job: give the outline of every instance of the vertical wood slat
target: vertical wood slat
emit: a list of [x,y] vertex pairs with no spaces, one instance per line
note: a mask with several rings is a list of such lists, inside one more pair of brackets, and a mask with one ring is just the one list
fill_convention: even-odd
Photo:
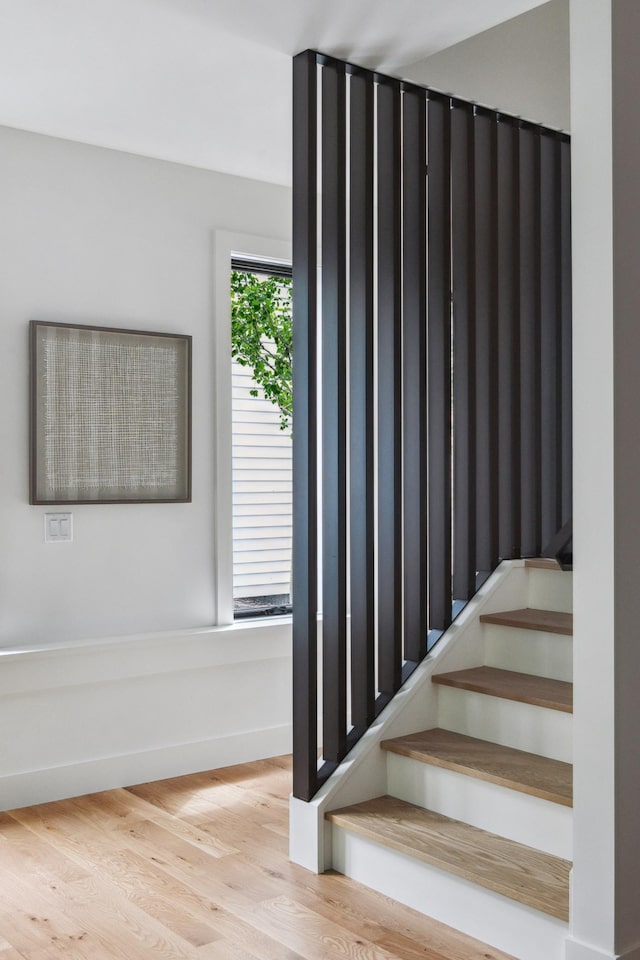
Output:
[[323,538],[323,755],[327,761],[340,761],[346,753],[346,652],[347,648],[346,569],[346,167],[346,86],[344,68],[337,64],[324,67],[322,73],[322,383],[322,432],[323,488],[322,524]]
[[477,531],[476,552],[477,571],[492,572],[498,564],[499,529],[498,521],[498,355],[497,318],[497,254],[495,156],[497,119],[482,112],[477,114],[474,121],[474,218],[476,357],[476,518]]
[[561,402],[562,440],[561,445],[562,503],[561,512],[562,526],[572,518],[572,302],[571,279],[571,208],[570,143],[564,139],[560,145],[560,267],[561,301]]
[[374,177],[373,155],[374,113],[374,84],[371,77],[357,75],[350,78],[350,148],[349,167],[350,189],[349,323],[350,459],[350,601],[351,623],[351,721],[354,727],[366,729],[375,718],[375,608],[374,559],[374,406],[373,383],[374,320],[373,307],[373,243]]
[[454,526],[454,562],[453,595],[457,600],[469,600],[476,590],[476,484],[475,373],[475,265],[473,254],[474,220],[474,202],[473,108],[469,105],[455,104],[451,115],[452,281],[453,300],[454,382],[454,497],[455,503]]
[[540,522],[540,255],[539,232],[539,132],[523,125],[519,132],[519,251],[520,373],[521,489],[522,493],[521,514],[521,551],[523,556],[539,556],[542,548]]
[[405,92],[403,96],[403,364],[403,423],[404,569],[404,659],[420,662],[426,654],[428,628],[427,605],[427,515],[426,507],[427,465],[426,329],[426,212],[427,191],[426,142],[426,100],[423,93]]
[[452,605],[451,486],[452,452],[451,447],[451,374],[450,367],[451,345],[450,254],[451,231],[449,202],[450,194],[450,102],[448,98],[430,98],[428,105],[428,154],[429,168],[428,201],[428,446],[428,539],[429,561],[429,628],[439,630],[446,629],[451,622]]
[[377,223],[378,355],[378,584],[377,598],[378,618],[378,688],[383,693],[395,693],[401,683],[402,653],[402,530],[401,491],[402,477],[401,326],[402,316],[401,293],[401,99],[399,82],[383,82],[377,86],[377,185],[378,219]]
[[558,231],[559,191],[559,170],[557,162],[559,143],[552,135],[540,135],[540,374],[541,380],[540,403],[540,542],[543,549],[561,527],[561,381],[561,307],[559,277],[559,248],[560,240]]
[[295,57],[293,63],[293,245],[295,252],[293,267],[293,417],[297,427],[293,444],[293,509],[295,519],[293,537],[293,589],[296,600],[293,611],[293,793],[299,799],[310,800],[317,790],[317,508],[316,398],[317,278],[316,254],[317,232],[317,69],[315,56],[307,51]]
[[518,150],[517,146],[518,130],[514,122],[500,120],[497,129],[496,177],[497,181],[497,260],[498,280],[497,299],[498,335],[498,398],[499,420],[498,424],[499,518],[499,556],[503,559],[513,559],[520,556],[520,422],[519,371],[520,367],[518,250],[519,234],[517,218],[519,181],[517,170]]

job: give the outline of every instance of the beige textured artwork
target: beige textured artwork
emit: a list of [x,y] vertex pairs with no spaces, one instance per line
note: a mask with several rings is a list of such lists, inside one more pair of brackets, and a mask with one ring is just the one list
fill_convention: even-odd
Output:
[[188,339],[100,329],[39,324],[34,328],[34,368],[35,493],[34,502],[54,502],[188,499]]

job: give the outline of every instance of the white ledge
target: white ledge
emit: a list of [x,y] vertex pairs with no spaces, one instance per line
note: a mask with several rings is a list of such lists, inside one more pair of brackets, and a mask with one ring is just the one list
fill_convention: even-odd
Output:
[[281,616],[272,616],[252,619],[248,618],[231,624],[207,626],[146,633],[60,640],[48,642],[39,641],[27,642],[13,646],[0,646],[0,658],[16,659],[29,658],[40,655],[46,656],[56,653],[74,652],[89,649],[111,648],[115,645],[136,645],[148,643],[160,643],[198,638],[218,638],[267,631],[271,628],[291,628],[292,618],[290,614]]

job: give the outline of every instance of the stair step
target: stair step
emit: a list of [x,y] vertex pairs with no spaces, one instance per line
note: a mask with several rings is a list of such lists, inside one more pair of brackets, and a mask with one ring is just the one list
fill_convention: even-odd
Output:
[[567,713],[573,713],[573,685],[567,682],[485,666],[435,675],[431,678],[434,683],[471,691],[495,697],[539,706]]
[[530,608],[513,610],[480,615],[480,622],[504,626],[569,636],[573,635],[573,617],[571,613]]
[[566,806],[572,806],[572,766],[566,763],[439,728],[383,741],[380,746],[386,750],[417,761],[452,770],[479,779],[507,787],[513,790]]
[[557,560],[549,558],[529,558],[525,560],[525,567],[535,568],[559,572],[563,572],[561,567]]
[[333,824],[471,882],[566,922],[569,914],[569,862],[469,825],[392,797],[385,796],[326,813],[326,819]]

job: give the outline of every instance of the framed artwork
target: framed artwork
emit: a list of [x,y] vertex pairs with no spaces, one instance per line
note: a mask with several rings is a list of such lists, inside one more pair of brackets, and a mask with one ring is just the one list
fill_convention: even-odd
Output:
[[93,503],[189,502],[191,498],[191,336],[34,321],[30,325],[31,396],[30,504]]

